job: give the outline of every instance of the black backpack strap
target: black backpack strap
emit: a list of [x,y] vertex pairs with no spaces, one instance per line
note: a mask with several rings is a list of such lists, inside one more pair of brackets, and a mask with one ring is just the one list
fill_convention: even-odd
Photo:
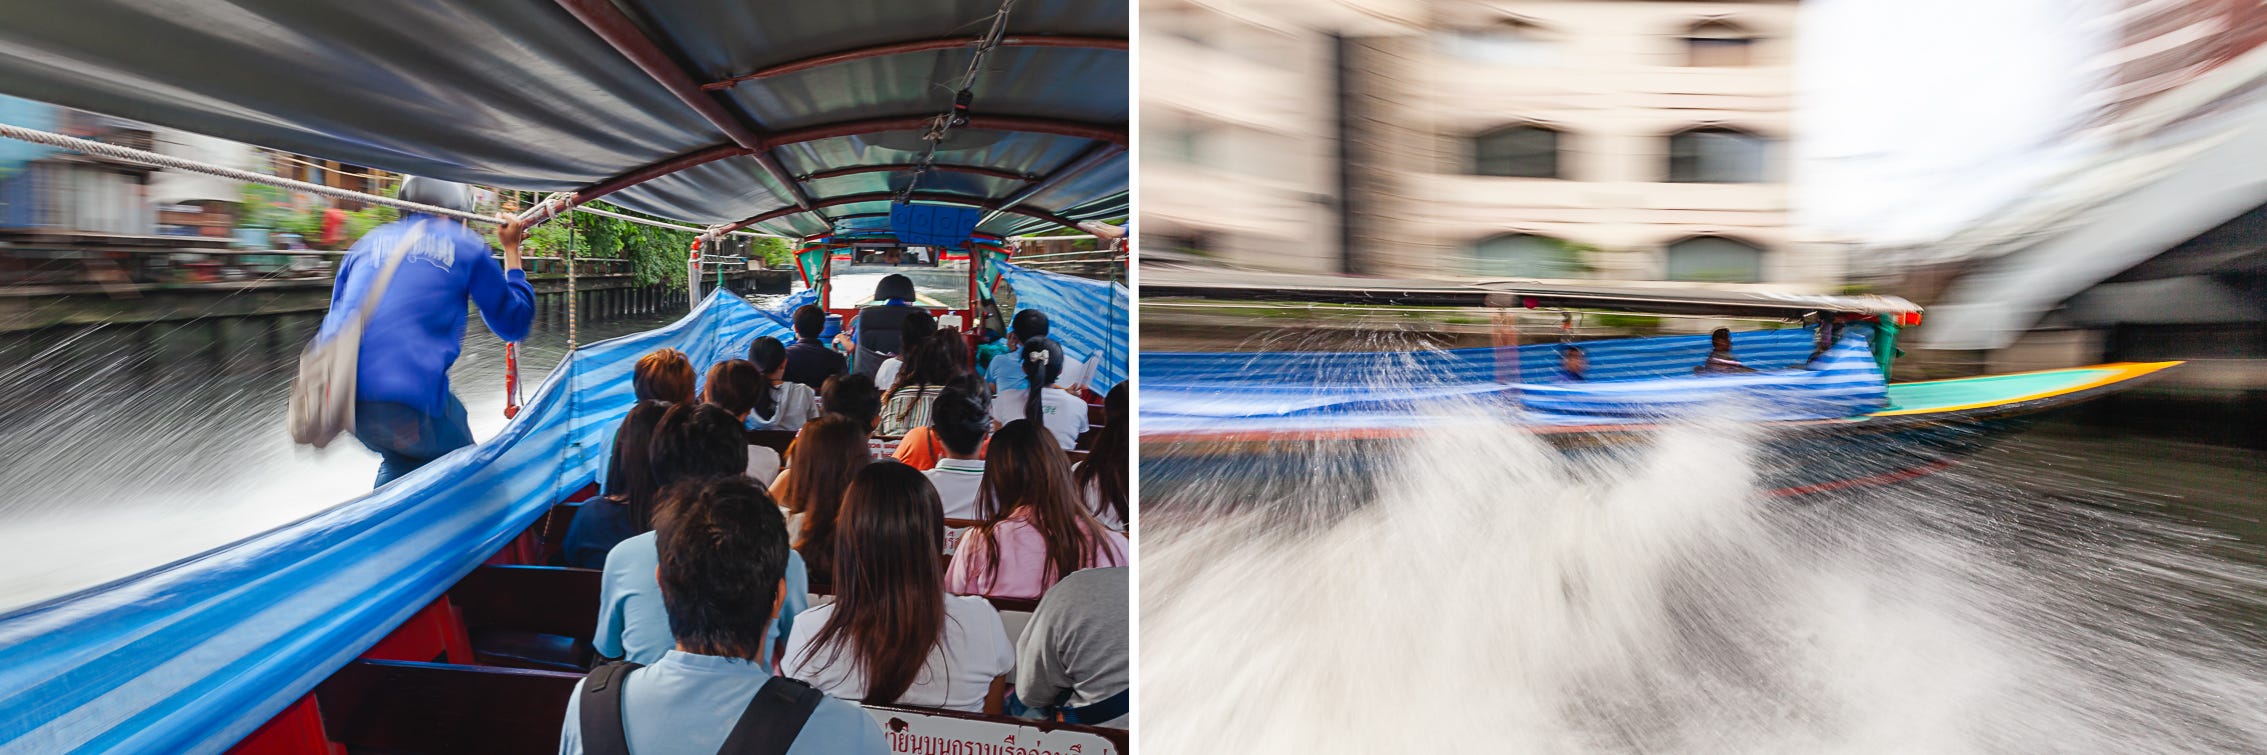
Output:
[[1065,723],[1095,725],[1127,715],[1130,711],[1130,688],[1086,706],[1078,707],[1065,706],[1059,709]]
[[804,682],[775,675],[756,693],[719,750],[719,755],[785,755],[825,695]]
[[580,705],[578,720],[585,755],[630,755],[622,714],[622,690],[629,672],[641,667],[638,663],[611,662],[594,669],[587,677],[582,687],[583,696]]

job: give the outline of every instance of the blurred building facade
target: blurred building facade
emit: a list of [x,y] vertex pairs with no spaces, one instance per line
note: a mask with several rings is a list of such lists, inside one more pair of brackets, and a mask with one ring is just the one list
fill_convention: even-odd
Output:
[[1143,4],[1143,216],[1150,239],[1244,265],[1291,270],[1463,276],[1584,277],[1785,284],[1816,291],[1840,283],[1844,267],[1835,247],[1812,244],[1789,227],[1786,143],[1792,136],[1794,2],[1661,2],[1653,0],[1415,0],[1393,3],[1199,2],[1160,0]]

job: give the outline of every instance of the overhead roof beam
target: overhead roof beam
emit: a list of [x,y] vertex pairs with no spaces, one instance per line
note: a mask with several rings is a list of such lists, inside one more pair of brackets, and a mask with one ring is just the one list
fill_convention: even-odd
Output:
[[[725,233],[772,221],[799,213],[829,207],[860,203],[893,201],[898,195],[891,192],[868,193],[815,200],[813,208],[786,207],[766,212],[716,229],[716,233]],[[1001,210],[1000,202],[981,197],[939,192],[915,192],[910,200],[967,206],[985,210]],[[1056,224],[1068,228],[1077,228],[1078,221],[1041,209],[1016,207],[1004,211]]]
[[[727,157],[766,154],[734,144],[723,144],[665,159],[572,192],[565,206],[551,209],[555,213],[653,179]],[[1038,117],[992,115],[972,115],[966,128],[985,130],[1046,134],[1098,140],[1123,147],[1128,135],[1123,127]],[[819,125],[771,134],[762,144],[766,149],[822,139],[867,135],[895,130],[925,130],[934,118],[930,116],[872,118]],[[1005,171],[978,173],[992,170],[968,166],[965,172],[1029,181],[1028,176]],[[782,183],[800,188],[794,176],[787,175],[775,159],[766,170],[779,169]],[[539,206],[522,214],[523,219],[535,219],[545,211]],[[889,164],[888,169],[899,169],[897,164]],[[955,170],[944,166],[936,166],[942,170]],[[870,166],[878,170],[885,166]]]
[[[806,181],[877,172],[911,172],[919,166],[911,164],[874,164],[831,169],[804,174],[801,178]],[[927,169],[938,172],[969,174],[1001,179],[1027,182],[1041,180],[1039,175],[976,166],[956,165],[932,165]]]
[[[708,91],[726,90],[740,83],[785,75],[839,63],[910,53],[975,47],[982,42],[982,37],[962,36],[877,45],[818,55],[768,67],[719,81],[702,84],[701,88]],[[1001,38],[999,46],[1042,47],[1128,50],[1128,39],[1107,37],[1014,35]]]

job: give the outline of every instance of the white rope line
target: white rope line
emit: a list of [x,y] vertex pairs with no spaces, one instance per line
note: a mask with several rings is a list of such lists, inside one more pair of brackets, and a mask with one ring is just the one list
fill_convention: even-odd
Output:
[[[447,208],[216,165],[163,154],[0,123],[0,137],[49,146],[148,166],[180,170],[392,207],[397,209],[438,215],[491,225],[500,224],[498,218]],[[570,210],[629,222],[699,235],[706,233],[706,229],[580,206]],[[550,219],[567,194],[552,194],[540,208],[546,220]],[[761,232],[738,231],[742,235],[786,238]]]
[[0,136],[154,167],[168,168],[281,187],[305,192],[390,206],[399,209],[456,218],[472,222],[497,224],[496,218],[429,205],[219,166],[157,153],[0,123]]

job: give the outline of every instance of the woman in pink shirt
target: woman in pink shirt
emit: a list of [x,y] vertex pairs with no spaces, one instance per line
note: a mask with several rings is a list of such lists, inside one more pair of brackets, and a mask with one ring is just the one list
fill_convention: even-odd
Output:
[[1129,548],[1127,539],[1096,520],[1075,487],[1067,456],[1045,427],[1028,420],[1016,420],[996,432],[990,441],[984,475],[978,487],[977,504],[983,522],[960,539],[945,580],[947,589],[959,594],[1038,599],[1051,585],[1079,569],[1127,565]]

